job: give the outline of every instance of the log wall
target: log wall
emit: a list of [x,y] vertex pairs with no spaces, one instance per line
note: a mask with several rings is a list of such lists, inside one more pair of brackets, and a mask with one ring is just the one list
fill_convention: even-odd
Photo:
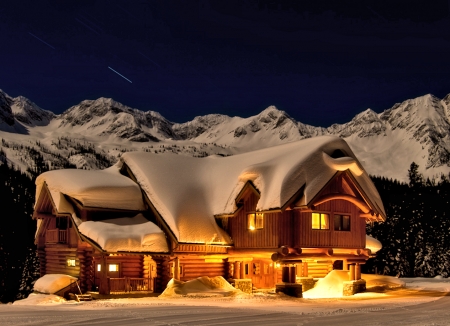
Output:
[[199,259],[194,256],[191,258],[180,258],[180,266],[182,270],[179,278],[183,281],[191,280],[201,276],[207,276],[211,277],[220,276],[227,278],[227,274],[226,264],[223,259],[219,261],[211,262],[205,262],[205,259]]
[[[80,271],[80,262],[78,258],[77,250],[76,248],[56,247],[45,247],[45,274],[66,274],[78,278]],[[76,266],[72,267],[67,266],[67,259],[75,259],[76,263]]]

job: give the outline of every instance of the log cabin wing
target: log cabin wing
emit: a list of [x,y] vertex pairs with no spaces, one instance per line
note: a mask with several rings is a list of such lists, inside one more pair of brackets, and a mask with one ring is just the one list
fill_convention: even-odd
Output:
[[[37,199],[34,217],[41,221],[36,239],[41,253],[41,273],[55,272],[55,269],[42,268],[42,263],[51,260],[41,251],[50,252],[57,245],[48,241],[48,233],[61,215],[68,216],[73,243],[66,243],[79,251],[91,251],[92,260],[101,263],[89,263],[90,269],[107,269],[107,262],[118,261],[117,269],[125,270],[121,261],[139,260],[128,271],[134,270],[137,276],[149,276],[149,270],[155,270],[156,290],[162,290],[171,277],[187,280],[200,276],[223,276],[228,279],[251,279],[255,287],[271,287],[280,280],[281,274],[277,269],[280,265],[295,266],[295,276],[324,277],[331,269],[363,264],[373,253],[366,245],[365,223],[375,221],[384,221],[385,213],[381,199],[372,182],[344,140],[335,137],[323,136],[228,157],[210,156],[202,159],[172,154],[157,154],[133,152],[123,154],[119,162],[107,171],[83,171],[79,173],[96,173],[95,177],[72,178],[67,184],[64,180],[67,170],[47,172],[37,179]],[[107,245],[108,234],[129,227],[134,223],[151,223],[148,239],[155,236],[159,241],[149,240],[150,246],[144,246],[145,235],[141,235],[141,243],[132,248],[116,246],[119,241],[112,241],[113,245]],[[85,273],[85,289],[98,285],[95,272]],[[106,172],[114,176],[106,186],[102,184]],[[108,191],[109,196],[99,195],[99,186]],[[112,223],[118,228],[107,228]],[[78,273],[84,274],[81,266]]]

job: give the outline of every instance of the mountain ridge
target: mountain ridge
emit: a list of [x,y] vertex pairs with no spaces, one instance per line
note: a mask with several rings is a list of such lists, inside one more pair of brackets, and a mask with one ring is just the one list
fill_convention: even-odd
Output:
[[[110,98],[101,98],[94,100],[85,100],[58,115],[42,109],[30,100],[21,96],[13,98],[0,90],[0,129],[4,139],[20,139],[19,143],[24,143],[26,135],[37,141],[45,143],[49,151],[59,152],[54,140],[63,137],[77,139],[90,144],[90,151],[94,152],[106,148],[102,155],[111,155],[109,160],[112,164],[122,150],[144,150],[158,152],[170,151],[188,155],[203,156],[214,154],[229,155],[303,139],[324,135],[334,135],[345,139],[370,174],[405,180],[409,165],[413,160],[420,165],[423,173],[429,177],[450,172],[450,94],[441,99],[429,94],[395,104],[390,108],[380,113],[367,109],[357,114],[348,123],[334,124],[326,128],[308,125],[294,119],[287,113],[273,106],[269,106],[257,115],[245,118],[216,114],[210,114],[196,117],[190,121],[182,123],[171,122],[155,111],[143,111],[129,107]],[[78,167],[93,168],[93,158],[88,160],[85,153],[76,154],[72,151],[73,156],[78,155],[78,159],[72,158],[71,163]],[[71,141],[66,141],[68,147]]]

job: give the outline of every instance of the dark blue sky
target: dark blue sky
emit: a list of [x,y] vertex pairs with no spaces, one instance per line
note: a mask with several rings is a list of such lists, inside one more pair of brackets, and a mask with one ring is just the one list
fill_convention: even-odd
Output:
[[85,99],[109,97],[135,108],[158,111],[171,121],[183,122],[208,113],[247,116],[257,114],[269,105],[275,105],[299,121],[322,126],[349,121],[354,115],[369,107],[379,112],[402,100],[431,93],[441,98],[450,92],[450,1],[399,0],[285,1],[262,0],[186,1],[47,0],[40,1],[1,0],[0,5],[0,88],[12,96],[24,95],[43,108],[59,113]]

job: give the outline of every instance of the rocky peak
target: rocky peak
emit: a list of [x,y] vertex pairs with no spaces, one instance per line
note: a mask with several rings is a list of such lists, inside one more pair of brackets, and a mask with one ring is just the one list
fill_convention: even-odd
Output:
[[172,128],[179,138],[184,139],[191,139],[195,138],[208,131],[212,128],[230,119],[228,116],[219,114],[207,114],[209,115],[195,117],[193,120],[185,123],[178,124],[174,124]]
[[11,108],[12,100],[8,95],[1,90],[0,91],[0,124],[4,123],[9,126],[13,126],[15,122],[14,119]]
[[54,113],[42,109],[34,103],[28,99],[22,96],[17,96],[19,97],[14,98],[11,108],[14,116],[17,120],[29,126],[46,125],[54,118],[56,117]]

